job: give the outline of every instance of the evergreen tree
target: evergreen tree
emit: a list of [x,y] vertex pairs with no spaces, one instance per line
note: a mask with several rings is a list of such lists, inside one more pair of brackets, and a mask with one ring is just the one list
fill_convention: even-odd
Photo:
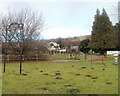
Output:
[[90,51],[90,47],[89,49],[88,47],[90,40],[88,39],[86,39],[80,42],[79,50],[82,52],[87,53]]
[[114,29],[110,20],[104,8],[103,9],[101,16],[100,13],[98,9],[97,9],[95,17],[95,21],[93,23],[92,32],[91,41],[89,45],[90,48],[94,50],[99,50],[100,53],[103,54],[108,50],[113,50],[116,46],[116,40],[114,32]]
[[90,40],[88,39],[84,39],[86,40],[81,41],[79,46],[79,50],[85,54],[85,61],[87,58],[87,54],[90,50],[90,48],[88,48],[88,47]]
[[117,34],[118,36],[117,35],[118,41],[117,42],[118,48],[116,49],[120,50],[120,41],[119,43],[120,39],[120,21],[118,24]]
[[99,8],[98,10],[97,8],[96,15],[97,16],[101,15],[100,14]]
[[120,39],[120,21],[118,24],[117,22],[115,26],[114,27],[115,35],[117,40],[116,41],[117,45],[116,43],[116,50],[120,50],[120,41],[119,43]]

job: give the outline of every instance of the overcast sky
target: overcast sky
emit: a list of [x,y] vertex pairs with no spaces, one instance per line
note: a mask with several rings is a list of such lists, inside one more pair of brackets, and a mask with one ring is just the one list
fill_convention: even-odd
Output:
[[0,13],[1,11],[4,15],[9,10],[7,9],[11,10],[20,11],[18,10],[29,8],[38,12],[38,13],[42,12],[43,13],[43,17],[45,24],[44,30],[41,34],[41,38],[44,39],[48,39],[61,37],[65,38],[66,37],[72,37],[76,36],[89,35],[91,34],[92,26],[94,19],[95,13],[96,15],[96,11],[97,7],[102,13],[102,10],[104,7],[109,16],[113,24],[115,24],[117,21],[117,4],[118,0],[110,0],[110,2],[106,1],[107,2],[97,2],[91,1],[93,2],[83,1],[78,2],[70,1],[63,2],[65,1],[59,2],[37,2],[39,1],[35,2],[24,1],[20,2],[9,2],[5,1],[0,3]]

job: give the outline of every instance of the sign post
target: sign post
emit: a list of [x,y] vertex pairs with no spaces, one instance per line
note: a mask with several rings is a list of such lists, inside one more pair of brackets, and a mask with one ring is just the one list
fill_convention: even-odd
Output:
[[120,64],[120,51],[118,51],[117,54],[112,55],[114,56],[115,64]]

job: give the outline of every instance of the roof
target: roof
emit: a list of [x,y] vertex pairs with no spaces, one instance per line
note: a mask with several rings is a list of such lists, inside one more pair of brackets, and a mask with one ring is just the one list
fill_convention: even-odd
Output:
[[55,42],[51,42],[47,44],[49,45],[53,44],[54,46],[58,46],[60,45]]

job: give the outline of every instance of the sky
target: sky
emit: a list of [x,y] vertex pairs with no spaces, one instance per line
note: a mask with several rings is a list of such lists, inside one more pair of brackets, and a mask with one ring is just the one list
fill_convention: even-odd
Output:
[[0,4],[0,11],[2,14],[6,14],[8,10],[20,11],[18,10],[29,8],[38,13],[40,13],[42,12],[43,19],[45,23],[44,29],[41,33],[41,39],[50,39],[62,37],[63,38],[81,36],[86,35],[90,35],[92,30],[93,20],[94,22],[94,17],[96,13],[96,9],[98,8],[102,13],[102,9],[105,8],[106,12],[107,12],[110,19],[113,24],[117,23],[117,8],[118,0],[111,0],[107,1],[103,0],[103,2],[102,2],[98,0],[98,2],[94,1],[85,1],[87,0],[81,1],[69,1],[71,0],[55,2],[56,1],[48,1],[44,2],[38,1],[35,2],[31,1],[31,2],[26,0],[18,2],[14,1],[9,2],[6,0],[7,1],[2,1]]

